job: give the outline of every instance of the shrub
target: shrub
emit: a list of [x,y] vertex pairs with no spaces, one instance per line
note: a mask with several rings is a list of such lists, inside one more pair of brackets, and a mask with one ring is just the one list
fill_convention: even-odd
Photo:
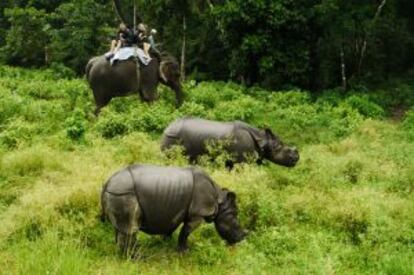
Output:
[[291,91],[287,92],[274,92],[268,95],[267,99],[266,99],[271,106],[276,109],[282,109],[294,106],[297,106],[310,103],[310,97],[309,93],[298,91]]
[[202,117],[206,116],[206,110],[204,106],[194,102],[189,102],[185,101],[178,111],[179,115],[179,116],[184,117],[188,116],[197,117]]
[[332,121],[329,126],[329,129],[333,132],[336,137],[342,137],[352,132],[362,121],[362,117],[358,112],[346,105],[341,105],[331,109],[331,113],[326,114],[331,117]]
[[46,71],[50,71],[51,75],[53,75],[55,79],[73,79],[76,77],[76,73],[70,68],[61,63],[54,62],[48,67],[50,68]]
[[9,149],[16,148],[24,142],[29,141],[32,137],[35,131],[35,127],[29,123],[26,122],[20,119],[15,119],[9,124],[5,128],[0,134],[0,143]]
[[349,104],[351,107],[359,111],[359,113],[367,117],[375,118],[379,118],[383,117],[385,113],[382,107],[370,101],[368,97],[364,96],[352,95],[345,100],[345,103]]
[[219,102],[214,110],[213,109],[209,116],[213,119],[224,121],[240,120],[248,122],[253,118],[256,113],[261,113],[262,109],[261,108],[260,103],[251,97],[247,96],[242,96],[241,98],[230,101]]
[[130,113],[130,118],[131,116],[130,122],[131,128],[134,130],[152,132],[159,133],[163,131],[168,124],[172,121],[176,119],[177,113],[172,110],[172,106],[168,107],[161,103],[157,103],[152,105],[148,107],[143,110],[134,111]]
[[78,141],[82,139],[83,139],[85,131],[85,115],[81,110],[77,109],[73,112],[72,116],[68,117],[65,121],[66,133],[67,137],[73,140]]
[[107,139],[113,138],[117,136],[123,135],[128,132],[129,128],[128,124],[126,122],[124,117],[120,115],[112,113],[105,113],[107,114],[102,114],[99,121],[96,125],[98,132],[105,138],[109,138]]
[[196,103],[203,105],[208,108],[213,108],[217,104],[224,101],[228,101],[239,98],[243,95],[243,91],[241,87],[233,83],[213,82],[202,82],[189,91],[189,96],[190,100]]

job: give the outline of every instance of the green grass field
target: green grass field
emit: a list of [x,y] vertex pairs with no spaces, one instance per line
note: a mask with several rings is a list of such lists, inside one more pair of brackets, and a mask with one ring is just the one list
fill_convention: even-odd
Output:
[[[186,102],[180,109],[175,110],[173,94],[168,89],[160,87],[161,99],[150,106],[133,96],[113,100],[97,119],[93,115],[94,105],[91,92],[84,79],[64,79],[52,70],[39,71],[0,67],[0,274],[182,274],[414,274],[414,108],[409,109],[400,120],[389,119],[391,107],[400,104],[413,106],[414,87],[400,85],[397,97],[392,91],[352,92],[346,95],[330,90],[315,99],[308,93],[299,91],[269,92],[255,88],[247,89],[236,84],[211,82],[197,84],[190,81],[185,84]],[[234,247],[228,247],[220,238],[211,224],[204,224],[189,237],[190,252],[182,255],[176,252],[177,232],[171,240],[139,233],[140,256],[137,261],[122,260],[118,255],[112,227],[99,221],[99,195],[103,182],[116,171],[132,163],[147,163],[186,166],[186,159],[177,153],[174,159],[166,158],[159,150],[159,136],[166,125],[175,119],[187,115],[223,120],[243,120],[257,126],[270,126],[286,143],[298,145],[302,159],[295,168],[290,169],[268,163],[261,166],[253,164],[238,165],[230,172],[224,169],[220,158],[215,162],[201,162],[202,166],[220,186],[231,188],[238,196],[241,224],[251,231],[248,238]]]

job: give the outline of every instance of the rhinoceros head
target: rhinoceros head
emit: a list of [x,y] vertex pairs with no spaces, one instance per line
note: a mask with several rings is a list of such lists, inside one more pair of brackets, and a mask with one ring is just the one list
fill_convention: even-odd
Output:
[[253,135],[257,142],[262,152],[262,157],[269,160],[274,163],[288,167],[292,167],[296,165],[296,164],[299,159],[299,153],[296,147],[291,147],[284,144],[277,135],[275,135],[270,129],[266,129],[260,132],[260,134],[256,133]]
[[237,217],[238,213],[236,202],[236,196],[234,192],[231,192],[223,188],[223,199],[221,203],[219,203],[218,210],[217,214],[214,221],[215,223],[215,227],[220,236],[224,239],[230,244],[234,244],[244,239],[247,233],[246,231],[242,229],[239,222]]

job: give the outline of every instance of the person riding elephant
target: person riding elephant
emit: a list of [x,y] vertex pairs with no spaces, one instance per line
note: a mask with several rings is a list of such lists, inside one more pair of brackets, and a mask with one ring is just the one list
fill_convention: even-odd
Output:
[[150,56],[149,52],[151,45],[148,39],[147,28],[143,23],[139,23],[137,27],[137,37],[138,47],[142,49],[147,57],[151,57]]
[[138,38],[136,34],[133,33],[135,32],[124,23],[123,22],[119,24],[119,28],[117,32],[116,39],[111,40],[111,44],[110,51],[104,55],[109,60],[113,57],[116,52],[122,47],[131,47],[138,42]]

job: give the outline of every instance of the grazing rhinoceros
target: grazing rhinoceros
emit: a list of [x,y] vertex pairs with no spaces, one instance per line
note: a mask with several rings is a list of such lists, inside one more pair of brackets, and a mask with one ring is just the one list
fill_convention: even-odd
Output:
[[194,162],[200,155],[208,153],[206,144],[213,143],[220,141],[229,141],[223,148],[232,155],[232,160],[227,161],[226,166],[232,167],[234,162],[236,163],[245,161],[247,155],[252,154],[256,156],[259,164],[264,158],[278,164],[289,167],[293,167],[299,159],[299,154],[297,148],[287,146],[269,129],[260,130],[240,121],[228,122],[221,122],[195,118],[183,118],[177,120],[169,125],[163,133],[161,148],[163,151],[170,148],[175,145],[182,145],[186,154],[190,157],[190,161]]
[[132,165],[114,174],[105,184],[101,194],[102,216],[110,221],[116,230],[116,241],[125,256],[130,252],[133,256],[136,251],[136,233],[140,230],[150,234],[156,234],[170,236],[180,224],[184,223],[178,238],[178,250],[183,251],[187,249],[187,239],[190,233],[200,225],[203,220],[210,222],[214,221],[216,229],[221,237],[231,244],[241,241],[247,233],[240,227],[237,217],[236,195],[228,190],[220,188],[200,169],[191,167],[185,168],[152,166],[148,165]]

